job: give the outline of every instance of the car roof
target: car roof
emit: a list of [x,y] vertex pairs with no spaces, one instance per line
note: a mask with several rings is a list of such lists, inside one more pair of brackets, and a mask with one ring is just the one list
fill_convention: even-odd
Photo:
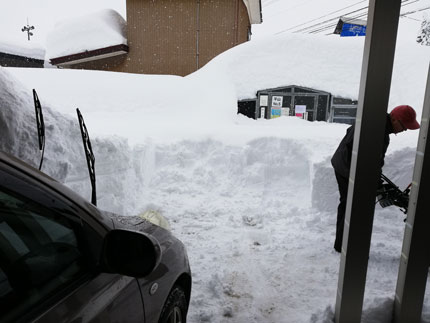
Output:
[[114,227],[112,220],[104,215],[102,211],[69,188],[51,177],[35,168],[23,161],[5,152],[0,151],[0,167],[4,164],[20,171],[47,186],[78,206],[87,213],[91,214],[93,218],[99,222],[104,226],[110,229]]

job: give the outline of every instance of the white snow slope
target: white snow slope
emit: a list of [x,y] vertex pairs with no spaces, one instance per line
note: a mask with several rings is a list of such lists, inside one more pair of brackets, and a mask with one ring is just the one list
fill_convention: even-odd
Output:
[[[348,126],[321,122],[309,122],[292,117],[255,121],[236,115],[236,99],[253,96],[258,89],[295,84],[314,88],[345,96],[357,97],[362,51],[361,41],[282,34],[262,41],[245,44],[219,56],[201,70],[187,77],[136,75],[90,71],[0,69],[0,148],[38,166],[39,160],[31,90],[36,87],[44,110],[47,142],[43,170],[86,197],[90,198],[90,188],[75,110],[78,106],[83,114],[95,149],[99,207],[130,216],[151,208],[160,210],[169,221],[173,232],[187,247],[193,273],[193,289],[188,322],[259,322],[276,323],[332,321],[338,280],[339,256],[333,250],[338,192],[329,160]],[[404,228],[403,213],[394,207],[383,209],[376,207],[364,304],[363,322],[390,322]],[[430,54],[429,47],[398,44],[389,109],[398,104],[410,104],[421,111]],[[402,188],[410,182],[418,131],[393,136],[386,158],[384,172]],[[430,305],[427,297],[424,305],[423,322],[430,322]]]

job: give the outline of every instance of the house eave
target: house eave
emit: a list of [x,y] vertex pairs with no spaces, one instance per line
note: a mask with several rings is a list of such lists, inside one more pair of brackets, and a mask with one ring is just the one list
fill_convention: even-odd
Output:
[[64,56],[60,57],[52,58],[50,60],[51,64],[56,66],[65,67],[76,64],[88,62],[121,55],[127,54],[129,51],[129,47],[124,44],[119,44],[121,45],[116,45],[98,49]]
[[261,0],[243,0],[248,12],[249,17],[251,25],[252,24],[261,24],[262,22],[262,13]]

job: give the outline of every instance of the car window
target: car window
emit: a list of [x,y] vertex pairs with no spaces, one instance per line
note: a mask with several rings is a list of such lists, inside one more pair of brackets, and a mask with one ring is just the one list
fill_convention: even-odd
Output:
[[8,190],[0,185],[0,322],[14,322],[24,314],[65,289],[88,273],[91,265],[84,251],[85,247],[82,237],[82,225],[79,219],[64,215],[57,209],[53,209]]

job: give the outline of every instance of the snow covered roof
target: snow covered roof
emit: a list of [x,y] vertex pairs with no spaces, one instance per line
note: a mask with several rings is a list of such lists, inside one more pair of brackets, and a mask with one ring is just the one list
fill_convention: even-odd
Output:
[[101,11],[75,18],[58,23],[53,30],[48,36],[47,41],[47,52],[46,56],[53,64],[60,65],[64,65],[124,54],[128,52],[126,33],[126,23],[123,17],[118,13],[111,9],[106,9]]
[[28,44],[24,45],[13,40],[6,40],[2,37],[0,41],[0,53],[2,53],[34,59],[40,60],[44,60],[45,54],[45,50],[40,44],[29,41]]
[[340,17],[339,21],[342,21],[344,23],[354,24],[356,25],[367,26],[367,20],[351,18],[349,17],[342,17],[344,16]]
[[251,24],[261,24],[262,22],[262,13],[261,0],[243,0],[245,5],[247,8],[250,21]]

